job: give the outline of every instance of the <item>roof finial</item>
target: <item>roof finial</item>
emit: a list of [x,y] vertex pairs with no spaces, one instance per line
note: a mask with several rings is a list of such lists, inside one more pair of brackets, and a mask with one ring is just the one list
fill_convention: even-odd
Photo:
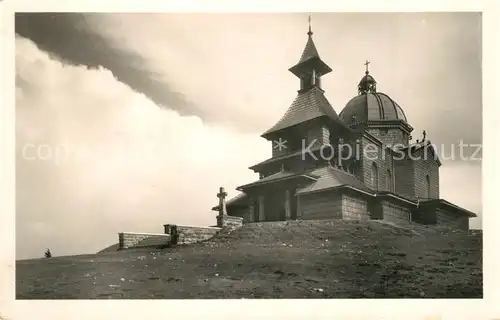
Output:
[[364,65],[366,66],[366,69],[365,74],[369,75],[367,74],[369,74],[368,66],[370,63],[367,59]]
[[309,27],[307,35],[308,33],[309,37],[311,37],[313,33],[311,27],[311,13],[309,13],[308,20]]

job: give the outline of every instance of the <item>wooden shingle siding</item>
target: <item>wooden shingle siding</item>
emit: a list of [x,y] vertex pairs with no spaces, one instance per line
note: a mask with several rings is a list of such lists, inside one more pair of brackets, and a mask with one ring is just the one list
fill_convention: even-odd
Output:
[[290,160],[291,161],[286,162],[286,165],[290,171],[296,172],[300,172],[315,168],[316,166],[316,161],[310,157],[307,157],[303,159],[302,157],[298,157],[298,158]]
[[378,220],[383,219],[383,214],[381,202],[376,199],[372,198],[368,201],[368,213],[371,219],[373,219]]
[[408,145],[407,136],[403,130],[399,128],[371,128],[366,130],[377,138],[385,145],[394,145],[399,144]]
[[321,126],[317,125],[319,126],[310,127],[307,132],[307,138],[305,142],[305,147],[307,148],[311,143],[313,147],[319,147],[323,145],[328,145],[330,142],[330,134],[328,129],[324,126]]
[[[392,154],[386,150],[371,141],[365,137],[362,137],[361,147],[360,151],[365,153],[361,163],[362,167],[362,175],[361,180],[371,189],[380,191],[387,190],[386,178],[387,170],[389,169],[393,172],[392,159]],[[377,166],[378,172],[378,180],[376,186],[372,181],[372,166],[374,162]],[[370,148],[366,146],[371,145]]]
[[[385,169],[383,173],[382,172],[383,176],[382,178],[384,182],[383,186],[383,190],[393,192],[395,191],[395,182],[394,169],[392,153],[388,150],[386,148],[385,153],[386,151],[385,164]],[[388,169],[390,172],[390,177],[388,174]]]
[[437,208],[436,213],[436,220],[438,225],[457,229],[464,230],[469,230],[469,220],[467,216],[461,216],[455,213],[441,208]]
[[415,152],[414,157],[418,159],[414,161],[413,170],[413,177],[415,193],[415,197],[420,198],[427,198],[426,174],[430,176],[430,197],[435,199],[439,198],[439,169],[437,161],[434,158],[432,152],[427,151],[427,159],[424,153],[424,147]]
[[272,193],[268,193],[267,196],[264,196],[264,221],[281,221],[285,220],[284,191],[285,190],[279,189]]
[[383,219],[390,222],[397,224],[403,225],[411,223],[411,213],[410,209],[394,203],[387,201],[383,201],[381,202],[383,214]]
[[415,198],[413,167],[414,165],[412,161],[406,158],[400,159],[401,155],[397,154],[394,163],[395,187],[396,193],[400,194],[409,198]]
[[300,196],[300,217],[305,220],[326,219],[342,219],[342,197],[337,193],[331,191],[321,192],[322,193],[305,194]]
[[434,205],[423,205],[419,208],[417,208],[412,211],[412,221],[422,224],[431,225],[436,224],[436,206]]
[[404,196],[412,198],[428,199],[426,176],[429,175],[430,181],[430,198],[436,199],[439,198],[439,167],[437,162],[429,150],[426,158],[424,148],[421,148],[411,154],[414,161],[407,156],[402,160],[399,152],[394,161],[396,192]]
[[368,211],[368,205],[366,200],[356,197],[351,196],[343,193],[342,198],[342,218],[346,220],[369,220],[370,218]]

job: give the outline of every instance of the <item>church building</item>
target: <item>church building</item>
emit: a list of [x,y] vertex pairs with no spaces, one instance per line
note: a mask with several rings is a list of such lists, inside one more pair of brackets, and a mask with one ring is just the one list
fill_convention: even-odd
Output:
[[402,107],[386,94],[378,91],[374,77],[369,73],[367,60],[365,73],[358,85],[358,94],[349,101],[339,114],[334,110],[325,96],[321,84],[322,78],[333,70],[320,58],[309,27],[307,42],[299,62],[288,70],[299,79],[300,87],[297,96],[283,116],[272,126],[260,136],[272,143],[272,157],[249,168],[259,174],[259,180],[236,187],[241,193],[226,203],[227,215],[241,217],[245,223],[266,221],[343,219],[356,220],[382,219],[395,224],[407,224],[414,223],[446,226],[465,230],[469,229],[469,218],[476,217],[476,214],[440,198],[439,181],[439,170],[441,163],[431,143],[426,137],[425,130],[422,139],[411,142],[412,129]]

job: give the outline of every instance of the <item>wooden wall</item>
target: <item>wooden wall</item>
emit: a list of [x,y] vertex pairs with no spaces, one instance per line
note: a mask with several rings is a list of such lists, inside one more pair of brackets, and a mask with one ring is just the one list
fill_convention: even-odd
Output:
[[342,194],[342,218],[346,220],[369,220],[370,216],[368,210],[368,205],[367,201],[361,198],[346,194]]
[[[420,198],[427,198],[426,192],[427,188],[426,175],[430,175],[430,198],[436,199],[439,198],[439,167],[437,162],[434,158],[434,155],[430,148],[427,148],[428,151],[425,151],[425,148],[423,148],[415,152],[415,156],[418,160],[414,161],[413,179],[414,183],[415,197]],[[427,152],[427,155],[424,154]]]
[[408,208],[390,201],[383,200],[381,203],[383,215],[383,220],[385,220],[396,224],[403,225],[411,223],[411,210]]
[[340,194],[332,191],[326,191],[324,192],[300,195],[299,217],[305,220],[338,219],[342,219],[342,198]]
[[469,218],[464,215],[460,215],[454,212],[441,208],[437,208],[436,213],[436,220],[438,225],[457,229],[464,230],[469,230]]

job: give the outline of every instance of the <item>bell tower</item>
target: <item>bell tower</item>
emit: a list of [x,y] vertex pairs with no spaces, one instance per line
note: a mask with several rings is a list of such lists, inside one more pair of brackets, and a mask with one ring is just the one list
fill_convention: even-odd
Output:
[[307,33],[308,39],[300,59],[298,63],[288,70],[300,79],[300,87],[299,92],[305,92],[314,87],[321,89],[321,77],[331,72],[333,70],[324,62],[320,58],[312,37],[313,33],[311,29],[311,16],[309,16],[309,29]]

